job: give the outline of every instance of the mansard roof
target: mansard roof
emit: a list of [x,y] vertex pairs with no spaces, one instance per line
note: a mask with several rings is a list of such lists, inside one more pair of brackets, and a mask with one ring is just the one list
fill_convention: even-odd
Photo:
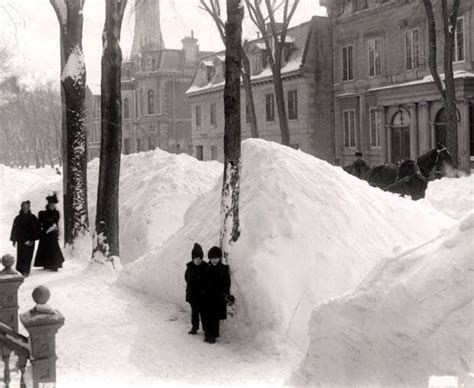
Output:
[[[314,17],[309,21],[288,29],[286,42],[289,46],[288,54],[281,71],[283,77],[299,73],[305,62],[306,54],[314,25],[322,17]],[[188,96],[210,91],[222,89],[225,84],[221,77],[217,77],[212,76],[210,79],[203,73],[211,63],[215,68],[219,61],[224,61],[225,57],[225,50],[201,59],[201,66],[199,66],[194,75],[192,84],[186,93]],[[264,54],[266,47],[263,38],[259,38],[246,42],[250,47],[250,57],[260,51]],[[272,73],[268,63],[259,74],[252,75],[252,81],[256,82],[270,80],[272,77]]]

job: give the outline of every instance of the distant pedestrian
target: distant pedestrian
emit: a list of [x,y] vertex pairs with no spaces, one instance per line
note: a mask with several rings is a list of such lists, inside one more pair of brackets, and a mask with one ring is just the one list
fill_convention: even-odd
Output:
[[40,239],[34,265],[36,267],[42,267],[47,270],[56,271],[61,268],[64,261],[64,258],[59,245],[59,223],[60,215],[56,207],[58,201],[56,193],[47,197],[47,201],[46,210],[39,211],[38,218],[40,229]]
[[13,246],[17,248],[16,268],[23,276],[27,276],[30,274],[32,258],[33,258],[35,242],[39,237],[39,227],[37,217],[31,213],[31,204],[28,200],[21,203],[21,210],[14,220],[11,232],[10,240],[13,242]]
[[350,164],[344,167],[344,170],[360,179],[365,180],[366,180],[367,174],[370,169],[370,167],[367,163],[363,158],[363,156],[362,152],[358,151],[356,152],[355,153],[355,160]]
[[192,327],[188,334],[194,335],[198,333],[199,327],[199,321],[201,320],[203,330],[206,330],[206,319],[204,310],[205,306],[208,282],[208,264],[203,261],[204,254],[202,248],[199,244],[195,243],[191,253],[192,261],[188,262],[186,266],[185,279],[187,285],[186,290],[186,301],[190,304],[192,312],[191,317]]
[[220,334],[219,325],[220,327],[220,320],[227,318],[227,301],[230,295],[230,290],[231,282],[229,268],[228,266],[222,263],[222,250],[218,247],[213,247],[208,251],[209,265],[209,278],[208,294],[206,306],[206,314],[207,322],[205,336],[205,342],[210,343],[215,343]]

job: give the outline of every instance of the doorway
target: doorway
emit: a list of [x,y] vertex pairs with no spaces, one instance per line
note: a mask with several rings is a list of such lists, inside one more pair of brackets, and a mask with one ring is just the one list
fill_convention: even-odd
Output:
[[410,159],[410,116],[405,110],[400,109],[393,117],[391,127],[391,161],[395,163],[399,162],[405,159]]

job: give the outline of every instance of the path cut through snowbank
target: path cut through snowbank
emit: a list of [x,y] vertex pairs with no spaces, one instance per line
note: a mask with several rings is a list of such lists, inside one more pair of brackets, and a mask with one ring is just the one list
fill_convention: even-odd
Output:
[[474,372],[474,312],[474,269],[474,212],[470,212],[450,230],[415,249],[382,261],[351,295],[337,299],[323,305],[313,315],[310,326],[311,344],[307,355],[289,383],[331,387],[356,386],[426,387],[430,376],[454,375],[460,377],[460,382],[470,386],[474,381],[468,374]]
[[[381,259],[407,247],[422,243],[452,225],[452,220],[428,206],[371,188],[368,184],[347,174],[341,169],[302,152],[270,142],[252,139],[243,142],[243,164],[240,205],[242,234],[231,255],[233,290],[237,299],[237,316],[230,321],[227,335],[242,335],[272,345],[279,343],[283,336],[301,348],[307,343],[307,330],[310,314],[319,303],[351,291]],[[219,209],[221,187],[219,179],[213,191],[201,197],[188,209],[184,226],[158,249],[153,250],[123,270],[119,280],[123,284],[175,303],[187,309],[184,299],[184,269],[194,242],[199,242],[207,249],[217,244],[220,224]]]

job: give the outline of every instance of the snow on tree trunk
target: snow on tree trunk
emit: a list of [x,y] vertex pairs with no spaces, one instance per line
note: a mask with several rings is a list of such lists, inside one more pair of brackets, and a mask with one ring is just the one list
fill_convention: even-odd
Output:
[[76,239],[88,233],[89,229],[87,194],[87,132],[85,120],[85,102],[86,72],[82,46],[83,14],[84,0],[49,0],[56,13],[60,27],[61,63],[61,99],[63,107],[63,134],[62,141],[64,170],[63,174],[64,190],[64,207],[65,243],[73,245]]
[[221,205],[222,226],[220,240],[220,244],[223,250],[225,261],[228,257],[231,245],[238,240],[240,232],[239,227],[239,203],[241,159],[241,133],[240,110],[240,86],[241,52],[242,23],[244,12],[243,5],[240,0],[227,0],[227,21],[225,26],[226,48],[225,71],[224,106],[225,121],[224,134],[224,172]]
[[120,46],[120,35],[122,22],[126,5],[126,0],[119,1],[115,0],[106,0],[106,18],[103,35],[102,78],[101,83],[101,143],[99,177],[99,182],[97,198],[97,214],[96,218],[95,247],[93,253],[93,261],[111,261],[113,266],[120,253],[119,230],[119,185],[122,138],[121,89],[121,75],[122,53]]

